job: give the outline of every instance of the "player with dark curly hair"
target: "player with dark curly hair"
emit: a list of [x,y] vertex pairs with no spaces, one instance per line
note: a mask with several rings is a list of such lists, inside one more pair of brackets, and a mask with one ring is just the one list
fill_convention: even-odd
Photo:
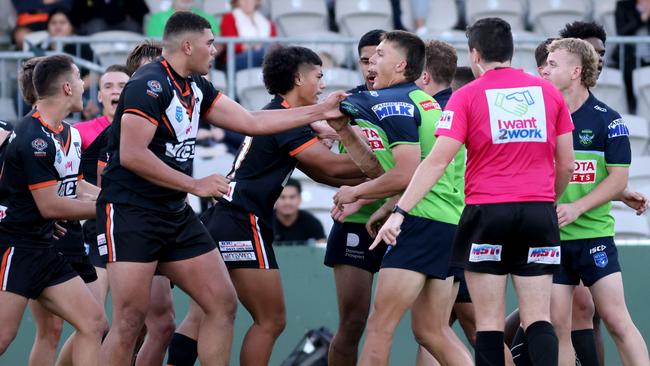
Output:
[[605,47],[606,39],[606,33],[602,25],[595,22],[574,21],[573,23],[569,23],[559,32],[560,38],[576,38],[584,40],[591,44],[594,48],[599,56],[598,67],[598,74],[602,71],[606,51]]
[[[241,365],[268,365],[273,346],[285,326],[285,307],[279,271],[272,245],[274,236],[271,225],[274,204],[280,195],[285,184],[296,166],[316,181],[336,186],[358,184],[367,177],[346,154],[341,155],[331,152],[328,147],[320,143],[309,125],[266,136],[246,137],[228,175],[231,189],[203,214],[201,219],[216,243],[235,286],[239,300],[250,313],[254,321],[243,341],[239,359]],[[316,104],[319,96],[324,88],[322,62],[318,55],[311,50],[303,47],[287,47],[281,46],[270,51],[263,61],[263,78],[266,88],[274,99],[262,109],[271,110],[280,110]],[[192,302],[189,312],[173,337],[185,339],[185,343],[171,343],[167,364],[172,365],[189,365],[194,363],[199,325],[203,316],[200,307]],[[358,138],[357,145],[347,146],[348,149],[370,149]]]

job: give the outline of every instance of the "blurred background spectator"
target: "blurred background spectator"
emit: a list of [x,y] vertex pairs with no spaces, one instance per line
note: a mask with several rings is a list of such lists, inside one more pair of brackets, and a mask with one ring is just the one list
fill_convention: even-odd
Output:
[[[225,14],[224,13],[221,23],[221,35],[225,37],[258,38],[268,38],[277,37],[277,31],[274,23],[262,13],[258,10],[261,6],[261,0],[232,0],[233,11]],[[251,67],[257,67],[261,66],[264,54],[267,46],[263,44],[237,44],[235,49],[236,55],[236,69],[239,70]],[[225,68],[226,61],[226,55],[223,54],[221,60],[221,68]]]
[[293,178],[289,178],[280,196],[276,202],[272,225],[274,234],[274,245],[302,245],[308,242],[325,243],[326,237],[322,224],[317,218],[307,211],[300,210],[302,189],[300,183]]
[[149,8],[144,0],[73,0],[70,17],[72,22],[77,30],[82,34],[91,34],[103,31],[114,30],[122,30],[142,33],[143,27],[143,22],[145,15],[149,13]]
[[[12,40],[18,50],[23,49],[23,42],[25,34],[35,31],[39,31],[46,30],[50,12],[56,9],[70,10],[73,0],[11,0],[16,12],[16,23],[12,35]],[[2,14],[2,16],[7,16],[7,14]]]
[[[646,36],[650,35],[650,0],[623,0],[617,2],[615,13],[616,29],[618,35],[636,36]],[[626,94],[630,111],[636,111],[636,98],[633,90],[632,79],[632,72],[637,66],[637,57],[641,67],[650,65],[650,44],[646,43],[640,43],[638,44],[625,45],[624,60],[618,62],[622,67],[626,89]],[[618,52],[615,52],[615,57],[618,57]]]
[[207,19],[211,26],[213,32],[215,36],[219,36],[220,32],[219,22],[217,20],[214,16],[205,12],[201,9],[195,6],[195,0],[173,0],[169,9],[152,14],[150,18],[148,19],[145,34],[150,37],[162,38],[165,24],[174,12],[179,11],[190,11],[199,15]]

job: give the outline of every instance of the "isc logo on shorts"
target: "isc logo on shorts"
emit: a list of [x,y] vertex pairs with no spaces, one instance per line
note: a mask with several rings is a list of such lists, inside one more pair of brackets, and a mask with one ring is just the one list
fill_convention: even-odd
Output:
[[501,262],[502,245],[481,244],[477,244],[473,243],[470,250],[469,261],[474,262],[492,261]]
[[553,247],[539,247],[529,248],[528,257],[527,263],[548,264],[561,264],[561,253],[560,246],[555,246]]

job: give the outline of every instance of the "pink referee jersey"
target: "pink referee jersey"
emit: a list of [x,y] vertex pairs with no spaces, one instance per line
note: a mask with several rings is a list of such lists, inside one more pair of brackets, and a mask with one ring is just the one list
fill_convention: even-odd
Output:
[[79,131],[82,141],[82,151],[86,149],[97,137],[104,129],[110,125],[109,119],[105,115],[97,118],[83,122],[78,123],[73,126]]
[[568,108],[560,92],[546,80],[527,74],[521,70],[509,68],[498,68],[487,72],[473,82],[453,93],[439,122],[436,135],[450,137],[465,144],[467,149],[467,165],[465,179],[466,204],[480,204],[514,202],[551,202],[555,200],[554,182],[555,178],[554,157],[557,136],[571,132],[574,128]]

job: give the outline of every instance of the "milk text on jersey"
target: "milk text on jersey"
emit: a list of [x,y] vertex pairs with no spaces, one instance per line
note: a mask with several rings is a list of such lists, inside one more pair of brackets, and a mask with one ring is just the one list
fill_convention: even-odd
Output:
[[392,116],[401,116],[414,117],[414,111],[415,107],[413,104],[402,102],[387,102],[372,106],[372,110],[380,121],[387,117]]
[[542,89],[538,86],[528,87],[501,89],[490,89],[485,91],[488,104],[492,142],[498,144],[516,142],[547,142],[546,117]]

